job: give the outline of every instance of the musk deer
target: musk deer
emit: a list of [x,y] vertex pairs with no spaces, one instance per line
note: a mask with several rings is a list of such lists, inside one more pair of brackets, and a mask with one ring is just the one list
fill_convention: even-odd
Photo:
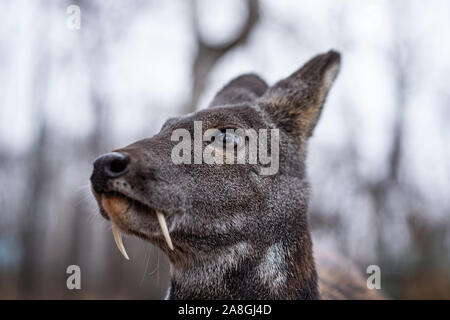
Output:
[[[314,258],[307,217],[309,190],[305,169],[307,142],[319,118],[326,96],[338,73],[340,66],[340,54],[333,50],[313,58],[297,71],[270,87],[259,76],[248,74],[237,77],[220,90],[207,108],[191,114],[167,120],[158,134],[96,158],[91,178],[92,190],[103,216],[111,221],[114,237],[120,251],[128,259],[121,237],[123,233],[137,236],[157,246],[167,254],[171,267],[171,281],[167,299],[265,299],[374,298],[378,295],[367,289],[365,281],[350,263],[329,254],[316,253]],[[230,164],[226,163],[185,162],[177,163],[173,160],[173,151],[179,142],[173,139],[173,131],[181,129],[195,136],[195,123],[201,123],[203,131],[214,128],[218,132],[210,142],[216,140],[224,143],[212,146],[214,155],[225,156],[224,146],[235,148],[238,141],[247,151],[250,139],[228,131],[239,129],[253,129],[256,133],[263,129],[278,129],[278,166],[273,174],[260,174],[266,165],[259,161]],[[181,151],[189,156],[196,153],[195,144]],[[207,146],[207,141],[200,140],[200,146]]]

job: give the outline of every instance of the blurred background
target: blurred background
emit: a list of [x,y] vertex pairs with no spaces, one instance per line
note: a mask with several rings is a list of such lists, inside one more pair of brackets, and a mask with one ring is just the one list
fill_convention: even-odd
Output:
[[[314,240],[319,240],[352,258],[364,273],[368,265],[375,264],[381,267],[381,287],[393,298],[450,298],[450,90],[450,1],[419,1],[323,1],[198,1],[116,0],[43,1],[1,0],[0,5],[0,298],[76,299],[81,298],[163,298],[168,285],[168,265],[166,257],[150,244],[134,238],[124,239],[131,261],[123,259],[114,244],[109,224],[99,215],[89,190],[89,179],[93,159],[101,154],[157,133],[166,118],[204,108],[217,90],[233,77],[245,72],[257,72],[270,84],[291,73],[316,54],[335,48],[343,54],[342,71],[331,93],[309,146],[308,171],[312,186],[310,217]],[[66,268],[74,264],[81,267],[81,290],[68,290]],[[73,11],[66,12],[71,4],[80,6],[81,24],[79,29],[68,28]]]

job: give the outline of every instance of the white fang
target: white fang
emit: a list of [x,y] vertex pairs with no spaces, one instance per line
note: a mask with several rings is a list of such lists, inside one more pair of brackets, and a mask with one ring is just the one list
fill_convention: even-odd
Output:
[[112,224],[112,231],[115,242],[119,250],[124,257],[128,260],[129,260],[127,253],[123,244],[122,238],[122,234],[118,227],[113,223]]
[[164,215],[160,211],[156,211],[157,218],[161,228],[163,235],[170,250],[174,250],[174,249],[169,232],[167,226]]

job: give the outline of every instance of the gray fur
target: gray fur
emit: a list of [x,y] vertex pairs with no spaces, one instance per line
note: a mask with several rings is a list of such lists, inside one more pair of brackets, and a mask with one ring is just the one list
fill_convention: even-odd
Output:
[[[171,264],[171,286],[168,297],[172,299],[319,299],[316,273],[306,213],[308,205],[309,190],[305,172],[306,143],[320,115],[325,98],[339,69],[340,57],[337,52],[331,51],[317,56],[292,75],[269,88],[257,75],[244,75],[233,80],[218,93],[208,108],[186,116],[170,119],[156,136],[133,143],[117,151],[131,158],[127,174],[108,182],[108,188],[97,192],[115,192],[134,200],[134,206],[118,225],[124,232],[138,236],[160,247],[169,257]],[[259,165],[208,165],[204,164],[176,165],[169,160],[174,143],[170,138],[173,130],[179,128],[192,130],[194,121],[203,121],[204,129],[233,125],[252,129],[280,128],[280,171],[272,176],[259,176]],[[159,210],[165,213],[175,250],[169,251],[161,233],[153,210]]]

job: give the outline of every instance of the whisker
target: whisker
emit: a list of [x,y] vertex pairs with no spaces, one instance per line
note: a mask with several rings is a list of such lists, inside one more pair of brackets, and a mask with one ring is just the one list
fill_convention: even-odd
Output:
[[157,272],[157,288],[161,287],[160,286],[159,268],[160,261],[159,250],[157,250],[157,270],[156,268]]
[[147,276],[147,273],[149,265],[151,254],[150,256],[149,251],[151,251],[151,247],[148,247],[146,251],[145,257],[146,261],[146,264],[145,268],[140,284],[140,286],[142,286],[146,276]]
[[153,275],[155,272],[159,270],[159,251],[157,254],[157,265],[155,269],[151,272],[150,271],[149,275]]
[[82,192],[88,190],[90,191],[91,187],[91,186],[88,182],[87,184],[83,184],[83,185],[78,187],[76,190],[76,192]]

